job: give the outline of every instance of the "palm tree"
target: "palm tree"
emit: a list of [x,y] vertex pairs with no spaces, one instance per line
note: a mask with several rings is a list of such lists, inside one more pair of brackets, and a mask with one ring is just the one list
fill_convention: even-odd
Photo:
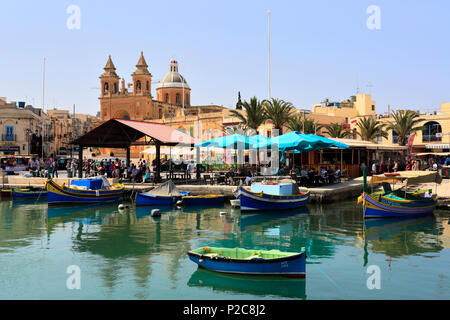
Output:
[[273,98],[270,100],[265,100],[261,103],[265,106],[265,114],[266,118],[272,122],[274,128],[279,130],[279,134],[282,135],[282,128],[288,121],[294,108],[293,104],[280,99]]
[[370,141],[372,142],[379,137],[387,138],[388,134],[384,129],[386,125],[381,123],[381,122],[371,117],[360,118],[357,124],[360,130],[360,131],[356,133],[363,139],[361,140]]
[[337,123],[330,123],[332,124],[326,126],[325,128],[327,129],[325,131],[330,137],[335,138],[344,138],[350,135],[352,133],[341,124]]
[[301,114],[290,117],[286,125],[289,130],[301,132],[307,134],[316,134],[319,130],[323,128],[324,127],[311,119],[305,118],[301,115],[299,115]]
[[261,102],[255,97],[250,99],[250,102],[245,101],[240,104],[245,108],[245,113],[242,113],[235,110],[230,111],[232,116],[236,117],[243,122],[243,125],[248,128],[254,129],[258,135],[258,127],[263,124],[266,119],[265,113],[265,109]]
[[420,130],[424,130],[424,126],[418,125],[424,119],[420,119],[418,113],[410,110],[401,110],[396,112],[392,115],[394,119],[394,122],[390,122],[387,124],[386,129],[394,131],[398,136],[398,144],[402,146],[406,145],[407,139],[408,136]]

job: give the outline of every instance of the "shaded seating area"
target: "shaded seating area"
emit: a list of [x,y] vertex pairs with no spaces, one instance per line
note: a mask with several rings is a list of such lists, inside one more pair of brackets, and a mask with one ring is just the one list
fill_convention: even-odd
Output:
[[[161,172],[161,167],[160,152],[161,146],[174,146],[193,147],[196,142],[194,138],[167,125],[163,124],[140,121],[120,119],[111,119],[71,142],[73,144],[79,146],[79,159],[83,159],[83,149],[88,147],[113,148],[122,148],[126,150],[127,167],[130,162],[130,147],[139,145],[155,147],[155,168],[153,181],[158,182],[162,181]],[[78,174],[82,179],[82,161],[79,161]]]

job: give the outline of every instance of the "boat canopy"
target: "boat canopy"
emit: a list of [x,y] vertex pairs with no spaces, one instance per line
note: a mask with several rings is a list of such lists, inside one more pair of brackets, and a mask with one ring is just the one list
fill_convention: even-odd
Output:
[[145,193],[150,195],[157,196],[162,196],[166,197],[171,196],[181,196],[180,192],[179,191],[176,187],[172,180],[168,180],[150,191]]
[[370,183],[371,184],[387,182],[388,183],[400,183],[406,180],[408,184],[436,183],[441,184],[442,178],[437,171],[400,171],[395,173],[399,175],[384,175],[386,174],[372,176]]

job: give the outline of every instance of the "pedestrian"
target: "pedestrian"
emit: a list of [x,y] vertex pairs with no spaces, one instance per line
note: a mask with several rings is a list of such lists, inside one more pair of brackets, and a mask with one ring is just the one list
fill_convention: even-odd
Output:
[[56,174],[56,178],[58,178],[57,163],[56,159],[53,159],[51,165],[51,170],[52,168],[51,175],[52,173],[52,178],[54,178]]

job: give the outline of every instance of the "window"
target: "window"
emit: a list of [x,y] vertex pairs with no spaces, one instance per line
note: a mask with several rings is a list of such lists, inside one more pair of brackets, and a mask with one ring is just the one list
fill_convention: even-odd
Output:
[[176,95],[176,102],[174,103],[179,104],[180,102],[180,95],[178,92]]
[[137,80],[136,83],[136,91],[140,91],[141,89],[141,84],[140,80]]
[[169,100],[169,95],[167,92],[165,95],[165,102],[167,102],[168,104]]
[[104,85],[104,92],[107,93],[109,89],[109,84],[106,82]]
[[396,144],[397,142],[398,144],[398,134],[394,131],[392,131],[392,143]]
[[15,141],[14,136],[14,127],[12,126],[6,126],[5,129],[5,141]]
[[117,83],[114,83],[113,86],[113,92],[114,94],[117,93]]
[[375,105],[370,106],[372,107],[372,111],[375,111]]
[[149,81],[147,81],[146,84],[146,89],[148,92],[150,87],[149,86]]
[[441,133],[442,133],[442,129],[440,124],[438,122],[434,121],[430,121],[424,124],[425,129],[422,132],[422,142],[429,142],[442,141],[442,136],[436,136],[436,134]]
[[190,129],[190,136],[192,136],[193,138],[194,134],[194,127],[191,126]]
[[159,112],[159,119],[162,119],[162,110],[160,107]]

